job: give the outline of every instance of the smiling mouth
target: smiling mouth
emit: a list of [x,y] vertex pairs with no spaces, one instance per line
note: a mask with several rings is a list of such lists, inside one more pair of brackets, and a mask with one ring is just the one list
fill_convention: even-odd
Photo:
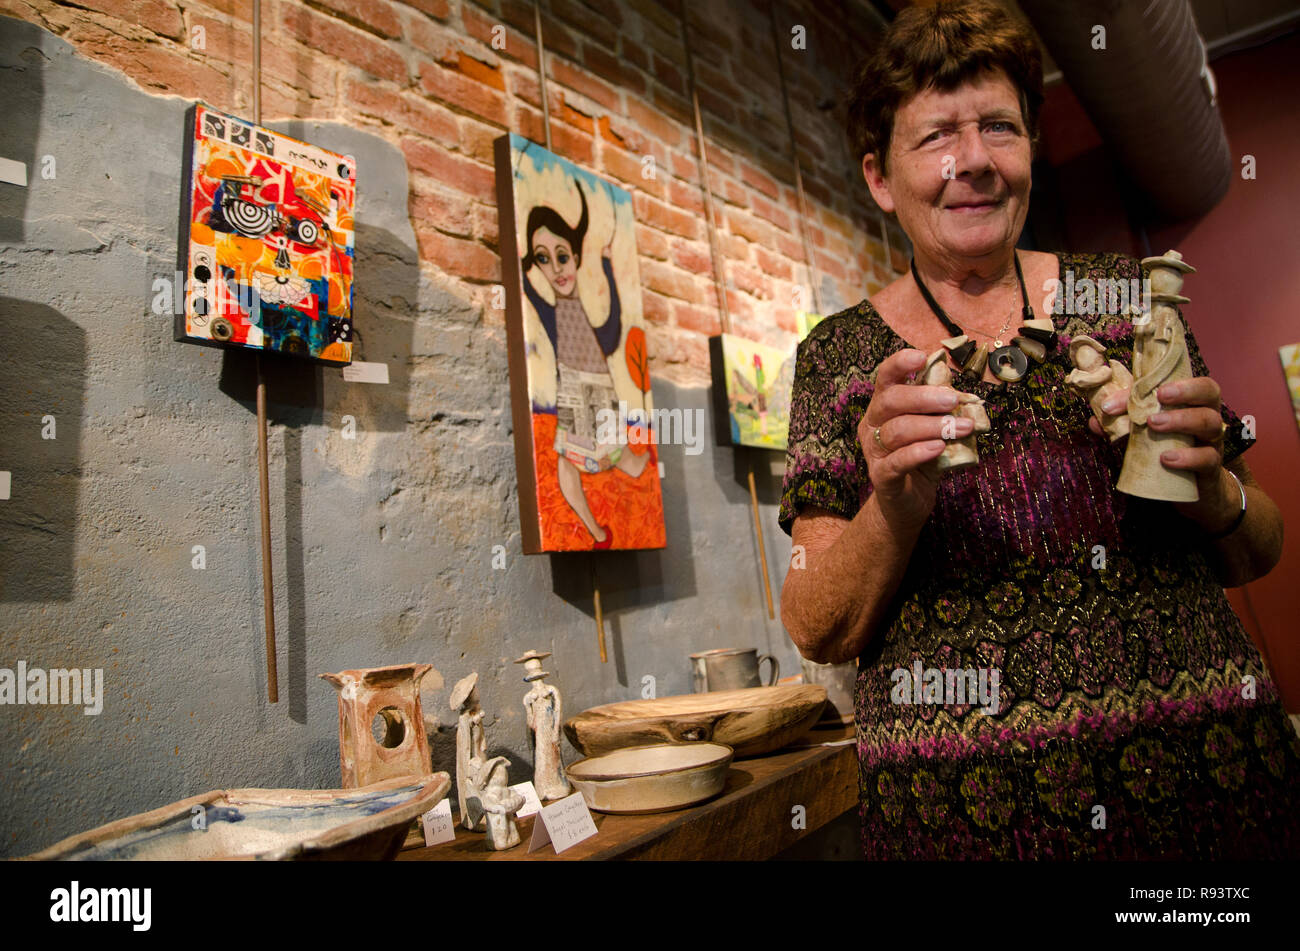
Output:
[[1001,202],[994,200],[988,200],[988,201],[965,203],[952,204],[945,207],[949,210],[974,210],[997,207]]

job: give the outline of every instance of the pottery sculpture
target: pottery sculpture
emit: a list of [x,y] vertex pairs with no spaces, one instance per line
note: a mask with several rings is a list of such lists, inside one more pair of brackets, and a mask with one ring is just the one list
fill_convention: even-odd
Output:
[[562,701],[558,689],[543,680],[549,674],[542,669],[542,660],[550,656],[549,652],[529,651],[514,662],[525,665],[524,681],[533,684],[523,701],[525,706],[533,753],[534,785],[539,798],[543,801],[557,800],[569,796],[572,790],[565,776],[560,749],[560,727],[562,720]]
[[[431,758],[425,730],[420,695],[420,680],[434,668],[428,664],[405,664],[383,667],[348,670],[318,675],[338,689],[339,751],[343,787],[354,788],[405,775],[427,775],[432,773]],[[376,740],[372,729],[377,720],[382,726],[382,736]]]
[[[935,462],[939,472],[958,471],[978,464],[979,459],[976,444],[976,434],[990,431],[990,421],[984,409],[984,401],[972,394],[957,391],[958,403],[951,415],[955,418],[966,418],[972,420],[974,428],[971,434],[960,438],[944,433],[945,449]],[[921,372],[917,375],[916,384],[947,387],[952,388],[952,375],[947,363],[947,351],[941,347],[929,355]]]
[[1193,437],[1182,433],[1152,432],[1148,425],[1149,418],[1162,410],[1156,391],[1161,385],[1191,378],[1192,374],[1182,322],[1174,305],[1188,303],[1188,298],[1180,295],[1184,274],[1195,271],[1172,249],[1163,256],[1143,259],[1142,266],[1149,269],[1151,312],[1134,321],[1133,381],[1127,405],[1131,431],[1117,488],[1128,495],[1174,502],[1194,502],[1199,498],[1194,471],[1167,469],[1160,461],[1162,452],[1190,448],[1194,442]]
[[508,776],[509,759],[499,756],[487,761],[474,778],[476,801],[471,801],[471,811],[481,810],[486,823],[485,845],[488,850],[501,851],[520,845],[520,837],[515,820],[516,814],[526,801],[523,796],[509,789]]
[[1111,442],[1116,442],[1130,434],[1130,417],[1125,413],[1112,415],[1105,412],[1102,407],[1111,397],[1132,387],[1133,378],[1128,369],[1116,360],[1106,360],[1104,346],[1086,334],[1073,337],[1069,349],[1069,356],[1075,368],[1065,378],[1065,385],[1088,402],[1103,431],[1108,435]]
[[455,684],[450,699],[450,707],[459,714],[458,719],[456,743],[456,777],[458,804],[461,825],[469,831],[484,831],[484,819],[482,814],[472,815],[468,804],[473,795],[473,784],[478,772],[487,761],[485,735],[483,729],[483,715],[477,691],[477,673],[472,673]]

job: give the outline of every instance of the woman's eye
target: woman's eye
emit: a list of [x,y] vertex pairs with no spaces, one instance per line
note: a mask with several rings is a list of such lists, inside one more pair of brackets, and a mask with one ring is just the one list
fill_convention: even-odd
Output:
[[557,261],[561,266],[567,264],[569,257],[565,252],[557,252]]
[[549,263],[549,256],[544,252],[539,252],[535,254],[535,260],[540,264],[544,265]]

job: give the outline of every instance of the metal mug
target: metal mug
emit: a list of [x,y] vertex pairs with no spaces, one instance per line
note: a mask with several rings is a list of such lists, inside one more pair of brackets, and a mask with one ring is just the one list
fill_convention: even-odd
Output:
[[821,664],[801,657],[801,666],[805,683],[824,686],[827,693],[827,702],[820,721],[838,721],[844,723],[851,722],[854,718],[854,691],[858,670],[856,660],[838,664]]
[[758,655],[756,648],[724,648],[691,654],[694,692],[699,693],[763,686],[759,672],[760,663],[765,659],[771,662],[770,677],[766,685],[775,685],[779,676],[779,663],[773,655]]

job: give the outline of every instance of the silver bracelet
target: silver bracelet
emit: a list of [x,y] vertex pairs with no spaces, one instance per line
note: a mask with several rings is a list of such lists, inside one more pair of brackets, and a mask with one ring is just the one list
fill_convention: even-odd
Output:
[[1241,525],[1245,518],[1247,505],[1247,500],[1244,486],[1239,478],[1232,471],[1225,468],[1225,471],[1234,479],[1240,492],[1241,498],[1241,508],[1235,520],[1228,528],[1221,532],[1210,536],[1211,540],[1221,540],[1236,531]]

